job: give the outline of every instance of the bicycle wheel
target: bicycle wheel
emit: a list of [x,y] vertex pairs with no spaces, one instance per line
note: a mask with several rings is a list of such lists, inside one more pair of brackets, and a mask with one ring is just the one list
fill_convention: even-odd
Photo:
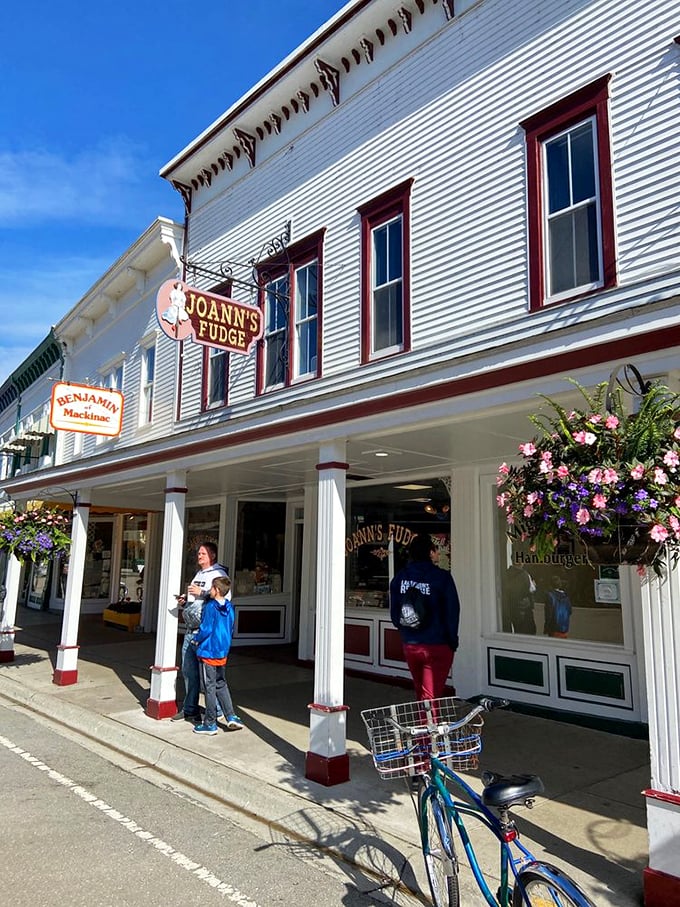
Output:
[[460,907],[460,898],[458,876],[458,866],[452,833],[451,823],[440,794],[422,781],[419,790],[418,800],[422,849],[434,907]]
[[[556,867],[549,864],[537,863],[520,871],[513,892],[512,907],[594,907],[591,900],[583,893],[572,879]],[[522,887],[525,893],[523,897]]]

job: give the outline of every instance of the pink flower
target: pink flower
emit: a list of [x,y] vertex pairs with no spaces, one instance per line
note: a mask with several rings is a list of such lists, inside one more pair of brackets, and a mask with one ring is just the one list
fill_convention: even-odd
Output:
[[643,464],[638,464],[630,470],[630,475],[632,479],[638,480],[642,479],[644,475],[645,471]]
[[591,484],[599,484],[602,480],[602,470],[599,468],[593,468],[588,474],[588,482]]
[[541,459],[545,462],[551,464],[552,462],[552,453],[549,451],[544,451],[541,455]]
[[680,538],[680,520],[672,514],[669,518],[669,523],[671,527],[676,538]]
[[602,494],[597,494],[593,496],[592,503],[593,507],[597,509],[604,509],[607,504],[607,498]]
[[590,513],[587,508],[580,508],[576,514],[576,520],[580,525],[584,525],[590,521]]
[[618,427],[619,423],[618,417],[612,414],[610,414],[605,421],[605,425],[608,429],[612,430]]
[[617,471],[611,468],[606,468],[603,473],[603,477],[602,480],[604,484],[614,484],[618,481],[619,477]]
[[596,439],[596,435],[592,433],[581,430],[572,434],[574,439],[577,443],[590,446],[595,443]]
[[680,495],[679,495],[675,497],[674,502],[674,506],[680,508]]
[[539,472],[543,474],[550,474],[552,471],[552,463],[542,460],[539,466]]
[[680,426],[678,426],[674,431],[673,436],[676,440],[680,440]]
[[506,494],[499,494],[501,495],[497,495],[496,500],[498,506],[502,508],[503,507],[505,507],[507,496]]
[[530,504],[528,504],[524,507],[523,514],[526,517],[531,517],[534,511],[534,507]]
[[569,477],[569,470],[567,466],[563,464],[557,468],[557,476],[563,479]]
[[526,457],[531,456],[536,453],[536,448],[532,441],[527,443],[519,445],[519,449],[522,454]]
[[537,492],[530,492],[527,496],[527,502],[530,504],[534,504],[540,501],[541,495]]
[[668,480],[668,476],[660,467],[656,467],[654,471],[654,480],[656,484],[662,485],[667,484]]
[[653,540],[657,542],[663,542],[667,539],[669,534],[665,527],[659,524],[653,526],[650,532],[650,535]]
[[594,414],[589,417],[588,421],[592,424],[597,424],[601,422],[603,417],[599,414]]
[[675,451],[669,450],[665,455],[663,459],[664,464],[669,467],[677,467],[680,462],[680,458]]
[[510,468],[506,462],[504,462],[499,466],[498,471],[501,475],[508,475],[510,471]]

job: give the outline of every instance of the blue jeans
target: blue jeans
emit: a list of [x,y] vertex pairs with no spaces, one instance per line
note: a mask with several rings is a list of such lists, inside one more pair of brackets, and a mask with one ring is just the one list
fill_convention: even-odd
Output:
[[206,705],[204,719],[204,725],[214,725],[218,716],[217,710],[221,707],[221,712],[227,717],[235,713],[226,679],[224,665],[213,665],[200,662],[200,667],[202,671],[205,687],[205,697]]
[[[181,667],[184,680],[185,692],[182,710],[186,716],[200,716],[199,701],[199,696],[201,689],[201,676],[199,666],[199,661],[196,654],[196,647],[191,645],[192,633],[186,632],[184,638],[181,655]],[[223,714],[218,706],[218,715]]]

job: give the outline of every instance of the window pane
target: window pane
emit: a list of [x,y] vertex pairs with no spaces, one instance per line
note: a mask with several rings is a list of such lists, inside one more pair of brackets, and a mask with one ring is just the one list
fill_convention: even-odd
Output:
[[589,284],[598,281],[600,276],[599,271],[598,241],[597,224],[597,210],[594,202],[575,211],[575,281],[577,286]]
[[155,353],[155,347],[148,347],[145,353],[145,370],[146,380],[149,384],[153,382],[154,375]]
[[285,365],[287,357],[287,349],[285,336],[285,332],[278,332],[267,339],[266,352],[265,383],[268,386],[283,384],[285,380]]
[[316,372],[317,338],[317,323],[315,318],[302,323],[299,327],[298,332],[299,361],[298,368],[298,375],[303,375]]
[[373,231],[374,257],[374,261],[373,265],[374,269],[374,286],[380,286],[387,282],[388,265],[387,258],[387,227],[383,226]]
[[236,534],[234,579],[235,595],[270,594],[280,593],[283,588],[286,515],[286,504],[282,502],[239,502]]
[[396,280],[402,277],[402,223],[400,218],[389,225],[388,234],[388,280]]
[[546,163],[548,190],[548,208],[550,214],[567,207],[570,202],[569,172],[568,165],[568,137],[564,135],[546,144]]
[[210,404],[223,403],[226,397],[226,367],[227,357],[225,351],[217,351],[211,350],[210,360],[209,385],[209,390],[208,401]]
[[593,139],[593,129],[592,122],[582,124],[571,132],[571,163],[572,171],[573,203],[577,203],[594,197],[596,193],[595,170]]
[[377,290],[374,294],[374,350],[379,350],[401,345],[403,340],[402,319],[402,286],[400,281]]
[[549,226],[549,249],[550,279],[549,294],[553,295],[575,287],[574,256],[573,231],[573,213],[567,213],[551,219]]

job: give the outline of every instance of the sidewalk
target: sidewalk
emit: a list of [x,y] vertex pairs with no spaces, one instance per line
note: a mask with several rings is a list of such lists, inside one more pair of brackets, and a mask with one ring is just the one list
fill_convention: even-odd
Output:
[[[372,765],[360,710],[413,698],[404,688],[353,677],[346,680],[351,781],[328,789],[303,778],[309,723],[308,703],[313,701],[313,670],[278,658],[276,651],[252,648],[231,650],[228,673],[233,699],[247,729],[206,738],[193,734],[189,722],[155,721],[144,714],[154,656],[155,637],[102,626],[101,618],[80,617],[79,682],[62,688],[51,683],[62,617],[18,608],[14,663],[0,664],[0,702],[18,704],[88,736],[142,764],[149,765],[235,807],[249,820],[266,818],[270,838],[312,843],[352,861],[360,873],[385,880],[385,890],[399,904],[413,904],[415,899],[399,882],[421,899],[428,894],[411,797],[403,781],[380,781]],[[531,772],[541,775],[546,791],[533,810],[515,810],[524,842],[540,857],[557,864],[580,883],[598,907],[639,907],[642,903],[642,871],[647,864],[648,847],[643,789],[650,785],[648,742],[500,710],[486,717],[482,766],[502,773]],[[483,903],[465,861],[462,865],[462,902],[468,907]],[[497,866],[497,844],[475,835],[474,842],[483,866]],[[477,771],[466,776],[479,788]]]

